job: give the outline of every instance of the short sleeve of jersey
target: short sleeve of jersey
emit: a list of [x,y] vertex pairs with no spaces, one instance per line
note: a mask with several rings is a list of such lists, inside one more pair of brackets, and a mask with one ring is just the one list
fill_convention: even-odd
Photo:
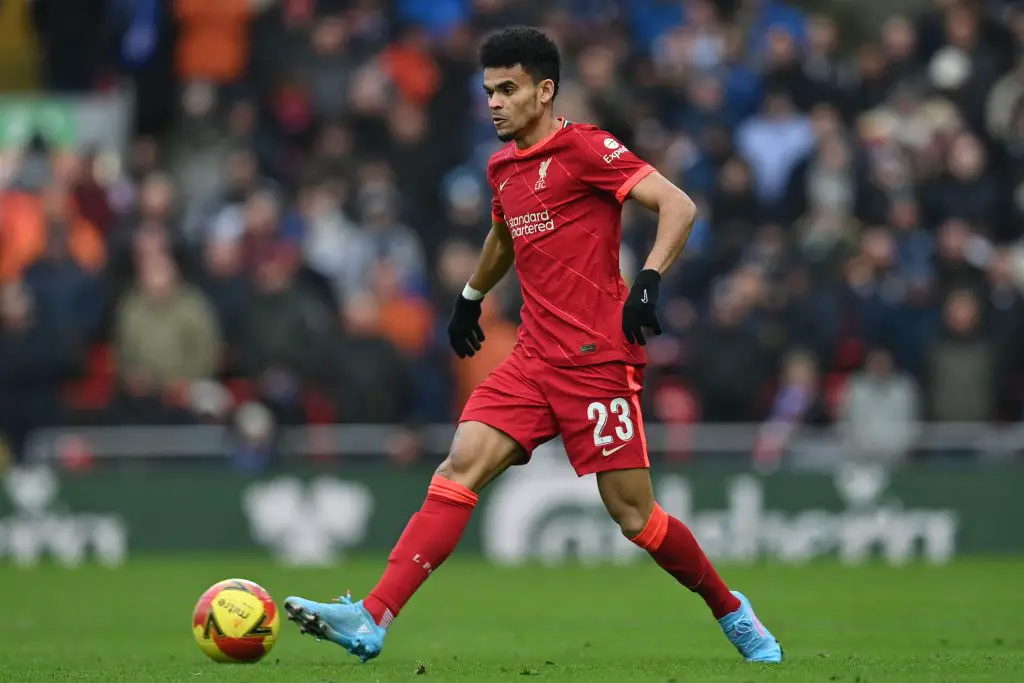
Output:
[[492,194],[491,203],[491,207],[492,221],[499,222],[505,222],[505,217],[500,198],[500,191],[493,173],[493,163],[489,163],[487,170],[487,180]]
[[618,140],[608,133],[594,126],[583,124],[575,124],[569,133],[572,137],[576,153],[575,166],[578,179],[589,186],[614,195],[619,203],[623,203],[635,185],[646,176],[655,171],[654,167],[634,154]]

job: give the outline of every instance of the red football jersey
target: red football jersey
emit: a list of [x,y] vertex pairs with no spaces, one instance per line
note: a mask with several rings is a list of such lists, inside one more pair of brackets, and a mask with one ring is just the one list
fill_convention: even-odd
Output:
[[622,305],[629,292],[620,274],[621,206],[635,184],[655,170],[609,134],[595,127],[559,119],[561,126],[547,138],[522,151],[511,142],[490,158],[487,177],[493,193],[492,210],[495,219],[506,223],[513,239],[516,266],[524,301],[517,346],[527,354],[557,365],[587,365],[615,361],[642,365],[646,359],[642,346],[627,343],[621,328]]

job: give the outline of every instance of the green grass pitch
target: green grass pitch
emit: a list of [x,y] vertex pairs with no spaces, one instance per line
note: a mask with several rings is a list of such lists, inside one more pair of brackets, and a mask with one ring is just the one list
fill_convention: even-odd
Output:
[[363,666],[332,644],[315,642],[284,621],[278,645],[263,662],[253,665],[220,665],[206,659],[194,643],[190,629],[191,609],[202,591],[220,578],[241,577],[260,582],[280,603],[288,593],[327,598],[350,588],[358,596],[372,586],[382,562],[360,559],[331,570],[287,569],[262,560],[224,557],[212,559],[135,560],[122,569],[0,568],[0,681],[83,681],[144,683],[148,681],[366,683],[452,681],[480,683],[507,681],[622,683],[630,681],[751,683],[758,681],[873,683],[988,681],[1024,681],[1024,587],[1024,562],[972,561],[941,568],[914,566],[898,569],[875,566],[851,568],[836,565],[725,567],[723,573],[732,585],[749,593],[762,618],[782,641],[788,661],[780,667],[745,664],[731,648],[702,603],[652,565],[501,569],[458,556],[437,572],[395,623],[382,656]]

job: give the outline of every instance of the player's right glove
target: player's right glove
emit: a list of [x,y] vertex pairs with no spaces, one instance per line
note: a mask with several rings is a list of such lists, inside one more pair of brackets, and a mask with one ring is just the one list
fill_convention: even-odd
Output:
[[657,314],[656,307],[659,291],[661,276],[656,270],[646,269],[638,273],[623,307],[622,328],[628,342],[646,345],[646,340],[642,327],[649,327],[655,335],[661,335],[662,329]]
[[460,294],[455,303],[448,326],[448,334],[450,343],[454,351],[460,358],[471,357],[480,349],[485,337],[479,322],[481,311],[482,300],[471,300]]

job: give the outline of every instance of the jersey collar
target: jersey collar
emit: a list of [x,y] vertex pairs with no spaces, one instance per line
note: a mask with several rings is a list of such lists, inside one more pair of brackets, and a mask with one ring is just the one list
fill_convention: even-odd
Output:
[[519,157],[527,156],[537,151],[545,146],[563,130],[567,128],[571,125],[571,121],[559,116],[556,120],[560,125],[548,135],[528,148],[522,149],[514,146],[514,156]]

